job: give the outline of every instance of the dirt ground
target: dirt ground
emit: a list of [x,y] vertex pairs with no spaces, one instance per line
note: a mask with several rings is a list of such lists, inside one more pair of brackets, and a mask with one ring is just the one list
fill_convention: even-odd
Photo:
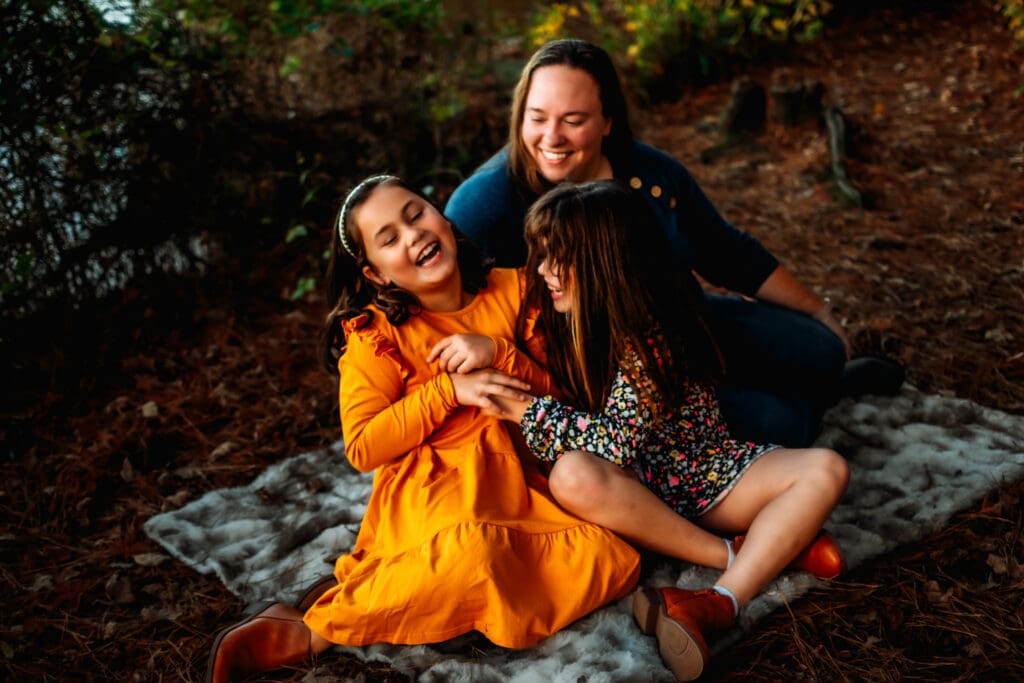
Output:
[[[244,606],[219,583],[166,556],[141,530],[146,519],[216,488],[248,482],[271,462],[333,442],[339,435],[334,382],[313,360],[323,303],[312,296],[296,305],[286,299],[290,270],[268,253],[266,270],[234,283],[172,284],[156,296],[129,291],[121,305],[50,325],[45,335],[28,339],[6,331],[1,335],[11,381],[4,389],[0,475],[0,578],[4,607],[0,620],[0,677],[9,680],[200,680],[214,633],[237,619]],[[1024,56],[1012,48],[1004,22],[984,2],[960,2],[939,10],[880,10],[849,20],[821,41],[747,73],[762,86],[806,80],[824,85],[824,103],[839,107],[849,128],[845,171],[864,199],[864,209],[842,204],[833,190],[827,132],[814,120],[790,127],[776,122],[769,104],[767,126],[750,139],[711,156],[705,153],[720,141],[713,125],[729,97],[730,81],[684,94],[678,102],[643,108],[635,126],[646,140],[671,152],[687,164],[724,215],[762,239],[801,279],[832,299],[858,352],[886,353],[906,364],[909,381],[922,390],[971,399],[1008,412],[1024,415],[1024,98],[1013,95],[1024,83]],[[707,680],[1024,680],[1024,482],[1008,483],[954,519],[946,531],[873,562],[758,623],[753,633],[716,659]],[[405,680],[400,674],[327,655],[306,679],[308,670],[280,673],[269,680]]]

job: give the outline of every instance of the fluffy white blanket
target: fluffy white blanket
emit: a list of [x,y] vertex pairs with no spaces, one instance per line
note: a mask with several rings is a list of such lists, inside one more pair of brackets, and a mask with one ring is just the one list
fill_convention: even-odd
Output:
[[[850,460],[852,476],[848,491],[826,525],[837,539],[851,567],[941,529],[953,515],[1001,484],[1024,478],[1024,416],[1013,416],[958,399],[923,394],[907,386],[899,396],[845,400],[828,412],[818,444],[834,448]],[[339,442],[329,449],[301,454],[274,465],[247,486],[213,491],[177,510],[155,516],[146,522],[145,531],[172,555],[202,573],[212,574],[249,604],[270,599],[291,601],[308,585],[332,571],[334,559],[352,547],[372,484],[372,476],[353,471],[344,457],[344,444]],[[385,662],[422,680],[483,681],[574,681],[673,680],[660,661],[654,639],[643,635],[633,622],[628,598],[594,613],[530,649],[511,652],[468,637],[435,646],[378,646],[342,649],[365,660]],[[816,585],[818,580],[804,573],[786,573],[742,610],[737,627],[717,647],[733,642],[757,620]],[[718,572],[700,566],[662,566],[647,581],[654,586],[706,587],[713,583]]]

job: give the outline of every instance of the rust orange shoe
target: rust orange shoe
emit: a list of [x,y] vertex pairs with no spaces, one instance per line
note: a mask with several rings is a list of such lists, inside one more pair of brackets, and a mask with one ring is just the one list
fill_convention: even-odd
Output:
[[662,659],[679,681],[693,681],[702,674],[710,658],[710,654],[707,639],[722,632],[734,624],[736,617],[732,599],[711,589],[695,591],[670,587],[659,589],[644,588],[634,594],[633,605],[634,616],[643,633],[656,635]]
[[206,683],[223,683],[240,680],[246,676],[259,672],[273,670],[313,659],[310,631],[290,605],[274,603],[242,621],[221,631],[215,639],[210,655],[205,679]]
[[821,579],[834,579],[845,571],[845,563],[840,550],[831,535],[823,531],[788,565],[795,569],[808,572]]
[[[808,572],[820,579],[833,579],[839,576],[845,569],[845,564],[840,550],[831,535],[825,531],[820,531],[813,541],[795,558],[790,563],[787,568]],[[743,543],[746,535],[741,535],[734,538],[731,545],[736,553]]]

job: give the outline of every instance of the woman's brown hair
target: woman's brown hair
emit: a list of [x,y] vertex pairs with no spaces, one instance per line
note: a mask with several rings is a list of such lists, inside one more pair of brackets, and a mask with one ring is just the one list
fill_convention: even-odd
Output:
[[603,115],[612,121],[612,127],[602,144],[602,150],[614,166],[628,154],[633,137],[629,122],[626,102],[616,69],[609,55],[602,48],[582,40],[565,39],[548,42],[536,51],[525,66],[514,90],[509,126],[509,162],[512,176],[521,189],[537,197],[552,186],[541,176],[536,165],[522,141],[522,132],[526,103],[534,74],[537,69],[547,66],[561,65],[579,69],[589,74],[596,82]]

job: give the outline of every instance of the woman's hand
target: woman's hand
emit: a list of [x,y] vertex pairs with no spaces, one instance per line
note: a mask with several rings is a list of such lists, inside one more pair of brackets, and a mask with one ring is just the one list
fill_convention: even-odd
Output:
[[460,405],[475,406],[492,415],[500,414],[506,411],[501,401],[529,401],[532,397],[528,392],[530,388],[528,383],[494,369],[481,369],[464,374],[448,372],[456,394],[456,399]]
[[846,335],[841,323],[833,314],[829,301],[825,298],[823,306],[811,316],[830,330],[840,339],[844,346],[847,358],[850,358],[852,349],[850,341]]
[[828,298],[822,298],[800,283],[784,266],[779,265],[762,284],[756,294],[758,299],[805,313],[824,325],[837,336],[844,346],[847,358],[851,355],[852,348],[840,321],[834,317]]
[[471,334],[455,334],[444,338],[434,345],[426,358],[427,362],[439,361],[440,368],[443,372],[465,374],[483,368],[491,368],[496,352],[495,342],[487,336]]

